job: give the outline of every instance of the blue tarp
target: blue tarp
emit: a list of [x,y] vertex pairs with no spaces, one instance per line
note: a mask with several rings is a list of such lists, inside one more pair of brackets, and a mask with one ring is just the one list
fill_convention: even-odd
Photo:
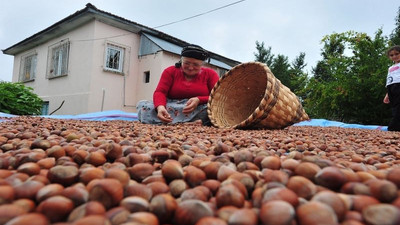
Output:
[[352,128],[367,129],[371,129],[382,130],[387,131],[387,126],[371,125],[351,124],[344,123],[342,122],[332,121],[324,119],[312,119],[310,120],[304,121],[294,124],[294,126],[312,126],[329,127],[333,127]]
[[[110,111],[106,111],[90,113],[85,114],[73,115],[44,115],[39,117],[58,119],[66,119],[85,120],[100,121],[117,120],[121,120],[136,121],[137,119],[137,113],[129,113],[122,111],[116,110],[112,110]],[[15,117],[15,115],[6,114],[0,112],[0,117],[4,117],[8,118],[11,117]]]
[[[52,115],[40,116],[45,118],[64,119],[86,120],[99,121],[118,120],[137,121],[137,113],[128,113],[123,111],[115,110],[106,111],[75,115]],[[312,120],[303,121],[299,123],[294,124],[293,126],[308,126],[331,127],[354,128],[365,129],[369,129],[382,130],[387,131],[387,126],[371,125],[349,124],[344,123],[340,122],[323,119],[310,119]],[[10,118],[16,116],[11,114],[1,113],[0,111],[0,117]]]

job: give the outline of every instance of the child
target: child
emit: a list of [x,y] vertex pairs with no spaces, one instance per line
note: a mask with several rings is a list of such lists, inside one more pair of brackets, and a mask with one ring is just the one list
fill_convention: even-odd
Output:
[[388,58],[395,63],[388,69],[387,81],[386,82],[387,93],[384,98],[383,102],[387,104],[391,104],[393,118],[392,119],[388,126],[388,131],[400,131],[400,45],[396,45],[392,47],[387,51]]

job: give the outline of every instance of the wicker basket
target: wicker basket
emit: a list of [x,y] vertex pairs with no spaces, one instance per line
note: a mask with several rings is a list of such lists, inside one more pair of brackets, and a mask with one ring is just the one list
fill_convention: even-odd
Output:
[[276,129],[281,129],[298,122],[309,119],[300,102],[296,95],[285,86],[276,78],[265,64],[257,62],[250,62],[238,65],[233,68],[222,77],[219,80],[211,92],[208,104],[208,115],[213,125],[220,128],[261,129],[259,128]]

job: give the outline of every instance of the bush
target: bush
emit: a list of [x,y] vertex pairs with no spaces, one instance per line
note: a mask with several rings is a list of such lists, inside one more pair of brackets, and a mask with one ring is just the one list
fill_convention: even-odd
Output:
[[21,83],[15,83],[0,81],[0,112],[2,112],[17,115],[40,115],[41,113],[42,105],[43,101],[33,92],[33,88],[28,87]]

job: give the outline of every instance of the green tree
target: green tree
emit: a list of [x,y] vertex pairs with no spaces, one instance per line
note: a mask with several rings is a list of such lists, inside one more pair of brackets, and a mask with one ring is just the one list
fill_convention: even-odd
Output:
[[395,20],[395,24],[396,26],[394,30],[392,32],[390,36],[391,44],[392,45],[400,45],[400,6],[397,13],[397,16]]
[[301,52],[299,56],[298,55],[292,63],[289,71],[290,73],[290,88],[297,96],[301,97],[301,99],[305,98],[304,93],[304,89],[307,84],[308,80],[308,74],[304,72],[304,69],[307,64],[305,62],[305,53]]
[[288,58],[289,57],[279,54],[273,59],[273,62],[270,67],[271,70],[275,76],[275,77],[281,81],[281,83],[290,88],[291,81],[290,80],[290,66]]
[[304,61],[305,53],[301,53],[290,66],[289,62],[288,57],[281,54],[279,54],[276,56],[271,52],[271,47],[266,48],[264,42],[260,42],[256,41],[256,48],[257,52],[254,53],[255,61],[264,63],[270,68],[275,77],[282,81],[280,82],[292,90],[295,94],[304,88],[306,79],[307,79],[307,74],[303,72],[304,68],[306,65]]
[[0,81],[0,112],[8,113],[18,115],[39,115],[41,112],[42,104],[42,100],[34,93],[32,88],[28,87],[21,83],[15,83]]
[[271,51],[271,47],[265,48],[264,43],[264,42],[259,43],[261,42],[256,41],[256,48],[257,52],[255,54],[254,52],[255,60],[255,61],[264,63],[268,66],[270,66],[273,62],[274,56]]
[[322,54],[323,59],[319,61],[313,71],[314,75],[310,80],[304,93],[305,98],[304,105],[306,110],[312,118],[323,118],[348,122],[352,122],[364,124],[385,124],[390,118],[390,111],[386,105],[382,103],[383,98],[385,94],[385,83],[387,71],[390,62],[384,53],[388,47],[388,41],[386,37],[382,36],[382,30],[378,30],[373,39],[366,34],[352,31],[341,33],[336,33],[325,36],[322,40],[324,46]]

